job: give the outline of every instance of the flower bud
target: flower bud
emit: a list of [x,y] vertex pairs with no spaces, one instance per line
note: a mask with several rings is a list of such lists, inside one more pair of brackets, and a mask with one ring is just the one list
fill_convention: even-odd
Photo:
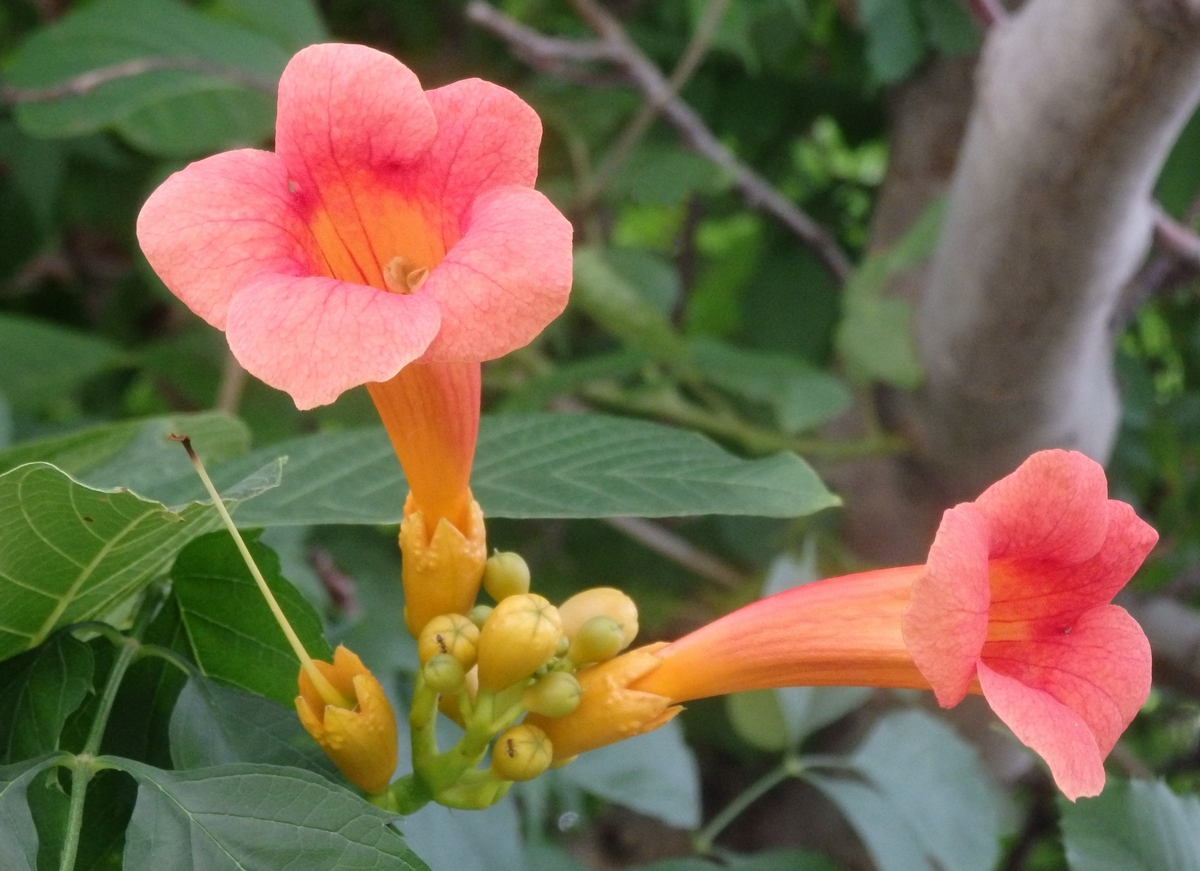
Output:
[[554,655],[562,634],[562,625],[557,610],[544,597],[534,594],[508,596],[498,604],[486,621],[480,635],[477,661],[480,688],[494,692],[502,690],[530,676]]
[[477,604],[468,612],[467,617],[477,628],[481,629],[493,610],[492,606],[484,604]]
[[428,622],[418,637],[418,656],[421,663],[426,663],[439,654],[448,654],[458,661],[465,671],[471,668],[476,660],[479,630],[468,618],[460,614],[445,614],[434,618]]
[[541,728],[550,739],[556,760],[564,761],[580,753],[651,731],[663,725],[682,710],[667,697],[656,693],[632,689],[631,685],[655,670],[663,662],[657,654],[668,645],[662,642],[629,651],[611,660],[580,670],[576,676],[582,688],[581,700],[577,709],[566,717],[554,718],[530,713],[523,722]]
[[565,633],[573,642],[583,625],[593,617],[605,616],[614,620],[622,629],[622,642],[617,650],[623,650],[633,641],[638,631],[638,615],[636,605],[630,597],[618,589],[609,587],[599,587],[582,591],[564,602],[559,609]]
[[481,510],[477,502],[471,501],[469,530],[465,534],[443,517],[433,531],[429,530],[423,513],[413,509],[412,496],[410,492],[400,530],[399,542],[402,553],[402,579],[405,595],[404,618],[410,632],[416,637],[434,617],[452,613],[464,614],[472,607],[479,589],[486,557],[485,527]]
[[484,567],[483,582],[484,589],[498,602],[512,595],[527,594],[530,588],[530,572],[527,564],[521,556],[514,552],[497,552],[487,559]]
[[603,661],[613,658],[625,644],[622,626],[614,618],[604,615],[599,615],[590,618],[580,627],[571,642],[567,656],[577,665]]
[[536,778],[548,768],[553,759],[551,744],[544,731],[534,725],[520,724],[505,731],[497,738],[492,755],[491,772],[498,779],[510,781],[526,781]]
[[450,653],[440,653],[430,658],[422,668],[422,674],[426,686],[440,694],[451,694],[456,693],[464,687],[466,672],[461,662]]
[[349,780],[369,794],[381,794],[387,787],[398,761],[398,737],[395,716],[380,684],[363,664],[359,657],[340,645],[335,651],[333,664],[315,661],[316,668],[355,706],[350,709],[327,704],[302,668],[299,675],[299,694],[294,701],[302,725]]
[[578,681],[573,675],[565,672],[550,672],[536,680],[522,695],[522,703],[528,711],[550,717],[561,717],[570,714],[579,706],[582,690]]

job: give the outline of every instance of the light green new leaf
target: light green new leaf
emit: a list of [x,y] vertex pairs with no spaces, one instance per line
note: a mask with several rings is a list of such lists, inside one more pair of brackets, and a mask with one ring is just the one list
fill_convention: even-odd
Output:
[[175,0],[104,0],[74,9],[55,24],[36,32],[17,52],[8,71],[10,87],[32,91],[54,88],[94,70],[122,71],[121,63],[144,69],[139,74],[112,75],[97,86],[48,99],[17,101],[16,120],[28,134],[45,137],[76,136],[112,127],[140,148],[163,155],[190,155],[234,144],[251,144],[270,134],[274,119],[274,87],[289,55],[283,46],[263,34],[228,21],[220,21]]
[[103,371],[121,365],[127,358],[122,350],[100,338],[30,318],[12,315],[0,315],[0,342],[4,363],[0,370],[0,388],[15,413],[32,416],[40,415],[53,402],[74,390],[85,380]]
[[1200,866],[1200,801],[1193,795],[1177,796],[1161,781],[1111,782],[1100,796],[1072,803],[1060,801],[1064,844],[1071,871],[1193,871]]
[[80,705],[91,691],[94,665],[91,647],[66,633],[60,633],[38,648],[0,664],[0,762],[7,763],[34,758],[57,749],[64,722]]
[[168,772],[128,759],[101,756],[102,761],[126,771],[139,782],[138,798],[126,835],[124,868],[194,871],[217,869],[232,871],[285,868],[291,871],[331,871],[348,867],[377,871],[429,871],[407,846],[398,832],[389,825],[395,818],[318,775],[296,769],[265,765],[237,764],[185,772]]
[[[33,462],[0,475],[0,600],[6,604],[0,617],[0,661],[42,643],[54,630],[71,623],[100,617],[153,579],[188,541],[220,523],[209,505],[192,504],[177,512],[128,492],[95,490],[78,483],[55,466]],[[244,499],[278,482],[280,463],[259,471],[255,487],[247,486],[234,495]]]
[[[806,463],[791,453],[751,461],[735,457],[699,434],[651,423],[599,415],[528,414],[490,416],[483,418],[471,484],[486,516],[524,518],[542,517],[573,518],[623,516],[649,517],[730,514],[793,517],[840,504]],[[273,457],[289,457],[282,485],[241,508],[236,519],[244,526],[396,523],[400,519],[405,490],[398,462],[381,427],[304,436],[266,448],[216,470],[218,482],[234,480]]]
[[843,294],[843,314],[835,339],[838,351],[849,373],[859,381],[875,381],[913,390],[924,378],[912,334],[912,305],[906,300],[884,295],[885,285],[893,275],[916,266],[930,254],[938,239],[945,206],[945,199],[934,201],[921,215],[910,230],[886,252],[868,257],[851,278]]
[[[206,675],[271,699],[283,705],[291,705],[297,693],[298,660],[265,601],[230,535],[223,530],[193,540],[178,554],[170,574],[193,657]],[[332,651],[322,634],[321,619],[300,593],[279,574],[279,558],[253,536],[247,536],[247,547],[284,612],[311,657],[331,662]]]

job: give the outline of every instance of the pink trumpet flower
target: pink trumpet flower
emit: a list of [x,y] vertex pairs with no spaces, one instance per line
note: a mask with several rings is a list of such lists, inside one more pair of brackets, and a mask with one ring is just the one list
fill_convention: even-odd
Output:
[[169,177],[150,197],[138,218],[137,235],[149,262],[171,291],[212,325],[225,331],[234,356],[251,374],[290,394],[301,410],[325,404],[355,385],[368,384],[431,531],[444,516],[463,531],[472,526],[468,481],[479,416],[479,364],[529,343],[565,307],[571,282],[571,224],[533,187],[542,125],[530,106],[504,88],[474,78],[424,92],[412,71],[386,54],[362,46],[330,44],[307,47],[290,60],[279,84],[275,153],[243,148],[198,161]]
[[[1070,799],[1099,794],[1106,780],[1102,762],[1147,698],[1151,682],[1151,652],[1143,631],[1124,609],[1110,603],[1153,548],[1158,535],[1124,503],[1108,499],[1103,468],[1080,453],[1056,450],[1039,452],[976,499],[946,511],[925,565],[885,569],[819,581],[748,605],[660,649],[643,648],[623,656],[654,654],[660,661],[609,692],[658,695],[667,704],[744,690],[799,685],[853,685],[932,689],[943,707],[955,706],[969,692],[981,692],[1002,721],[1046,761],[1059,788]],[[572,715],[553,721],[548,733],[557,753],[577,752],[638,733],[637,723],[603,728],[592,722],[572,722]],[[602,666],[615,673],[622,657]],[[586,742],[571,742],[572,733],[588,736]],[[599,698],[588,709],[602,709]]]

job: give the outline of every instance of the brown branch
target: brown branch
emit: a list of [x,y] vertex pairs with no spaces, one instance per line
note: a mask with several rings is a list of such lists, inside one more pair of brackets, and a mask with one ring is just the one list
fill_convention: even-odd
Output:
[[660,525],[644,519],[628,517],[606,519],[608,524],[641,544],[703,578],[732,589],[740,588],[748,581],[748,575],[717,557],[699,548]]
[[251,88],[273,94],[277,91],[277,83],[273,80],[264,79],[238,70],[220,66],[198,58],[178,57],[147,57],[133,59],[90,70],[55,85],[37,88],[23,88],[9,85],[0,90],[0,96],[7,105],[45,102],[87,95],[108,83],[157,71],[170,70],[188,71],[209,74]]
[[1154,242],[1160,249],[1169,254],[1176,263],[1187,266],[1194,270],[1200,270],[1200,236],[1188,226],[1176,220],[1160,208],[1155,216],[1154,229]]
[[[622,132],[598,169],[581,187],[577,202],[581,212],[591,206],[624,164],[664,108],[661,102],[647,98],[633,118]],[[730,0],[709,0],[703,16],[678,63],[667,82],[671,98],[676,98],[706,54]]]
[[676,128],[691,148],[729,173],[748,204],[772,215],[812,248],[823,264],[839,281],[844,282],[853,270],[851,264],[833,236],[736,157],[707,127],[701,117],[689,106],[674,95],[666,77],[627,37],[619,23],[604,10],[589,0],[576,0],[575,5],[580,14],[601,36],[599,41],[584,42],[547,37],[514,21],[482,0],[471,0],[466,10],[468,20],[503,38],[520,58],[537,58],[536,66],[557,61],[576,61],[583,55],[589,60],[606,60],[618,65],[651,103],[660,105],[663,116]]

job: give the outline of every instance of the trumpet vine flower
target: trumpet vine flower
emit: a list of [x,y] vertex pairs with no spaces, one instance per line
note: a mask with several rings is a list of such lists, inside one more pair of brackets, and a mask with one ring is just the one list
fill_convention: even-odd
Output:
[[[623,693],[649,693],[673,703],[743,690],[800,685],[852,685],[932,689],[942,707],[954,706],[969,692],[982,693],[1000,719],[1046,761],[1059,788],[1069,799],[1099,794],[1105,781],[1103,760],[1149,695],[1151,658],[1146,636],[1126,611],[1110,603],[1154,546],[1158,535],[1124,503],[1108,499],[1103,468],[1080,453],[1056,450],[1038,453],[975,500],[946,511],[925,565],[877,570],[816,582],[755,602],[653,652],[659,664],[617,688]],[[627,723],[619,730],[579,715],[603,707],[598,699],[546,729],[556,749],[561,742],[578,752],[646,730]],[[571,732],[588,738],[567,745]],[[616,674],[621,657],[604,666]]]

